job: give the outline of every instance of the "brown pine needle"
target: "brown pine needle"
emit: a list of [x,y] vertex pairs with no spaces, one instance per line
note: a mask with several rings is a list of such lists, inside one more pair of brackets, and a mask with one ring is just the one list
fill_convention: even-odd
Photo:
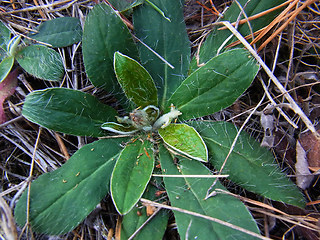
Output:
[[301,5],[298,9],[296,9],[289,19],[279,28],[258,48],[258,52],[262,49],[276,36],[286,27],[287,27],[290,22],[295,19],[298,14],[306,7],[317,1],[318,0],[308,0]]
[[205,9],[215,15],[220,17],[221,15],[221,14],[214,6],[211,0],[210,0],[212,8],[213,9],[209,8],[203,4],[198,1],[195,2],[197,3],[203,7]]
[[300,0],[296,0],[293,2],[275,18],[259,35],[251,44],[252,45],[261,39],[267,33],[277,24],[284,18],[287,14],[299,1]]
[[[226,46],[226,48],[230,48],[235,46],[241,43],[240,40],[238,40]],[[260,29],[257,31],[253,33],[254,37],[258,35],[262,31],[266,28],[265,27],[261,29]],[[246,40],[247,40],[252,38],[252,34],[250,34],[244,37]]]
[[15,11],[16,7],[14,3],[14,0],[10,0],[10,2],[12,6],[12,7]]
[[[254,36],[258,35],[250,44],[252,45],[261,39],[277,24],[287,19],[284,24],[283,24],[259,47],[257,51],[261,51],[264,47],[282,31],[287,27],[289,23],[295,19],[298,14],[306,7],[307,7],[317,1],[315,0],[308,0],[302,4],[299,8],[292,12],[290,12],[299,2],[299,0],[289,0],[284,3],[277,6],[252,16],[245,19],[240,20],[238,24],[243,24],[248,21],[253,20],[265,15],[288,4],[290,5],[285,9],[267,26],[255,32]],[[232,47],[240,44],[240,40],[230,44],[226,47]],[[217,30],[223,30],[227,28],[225,25]],[[249,35],[244,38],[248,39],[252,38],[252,35]],[[234,22],[230,25],[235,26],[237,23]]]
[[[46,19],[46,17],[42,10],[40,8],[38,11],[42,18],[45,19]],[[33,0],[34,4],[37,6],[39,6],[39,2],[38,4],[37,0]]]
[[[264,11],[249,17],[247,19],[243,19],[238,22],[239,25],[243,24],[247,22],[247,20],[250,21],[258,18],[263,16],[280,8],[292,2],[294,0],[289,0],[277,6]],[[217,29],[219,30],[224,30],[228,28],[224,26],[225,27],[221,27]],[[236,26],[237,22],[233,22],[235,23],[232,23],[232,26]]]
[[116,227],[115,232],[115,240],[120,240],[121,238],[121,231],[122,217],[120,216],[118,216]]
[[70,156],[64,143],[59,134],[55,133],[56,140],[59,146],[60,150],[63,154],[66,160],[67,160],[71,157]]
[[107,0],[104,0],[104,2],[105,2],[116,11],[117,11],[117,14],[118,12],[120,16],[122,21],[124,22],[129,29],[133,30],[134,28],[132,23],[121,13]]

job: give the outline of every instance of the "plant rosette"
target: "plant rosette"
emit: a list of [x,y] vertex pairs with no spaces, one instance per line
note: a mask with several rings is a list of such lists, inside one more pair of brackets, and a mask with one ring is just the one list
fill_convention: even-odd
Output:
[[[112,108],[99,102],[94,96],[83,92],[62,88],[52,88],[32,92],[26,98],[22,113],[29,120],[49,129],[74,135],[104,138],[80,148],[60,169],[41,175],[31,184],[29,193],[25,191],[16,205],[15,218],[21,227],[27,222],[26,212],[29,208],[28,221],[35,232],[57,235],[69,232],[79,224],[109,192],[119,214],[123,215],[121,237],[126,239],[138,229],[148,217],[145,210],[139,202],[140,197],[171,203],[180,238],[205,239],[209,236],[213,239],[255,239],[260,233],[255,221],[243,203],[231,195],[220,193],[206,199],[208,191],[226,192],[225,187],[217,180],[213,186],[214,173],[203,164],[210,162],[217,170],[222,167],[238,131],[232,123],[196,120],[230,106],[248,88],[259,70],[259,66],[246,50],[241,48],[226,50],[216,56],[211,57],[204,65],[189,73],[190,55],[189,42],[183,20],[183,2],[169,0],[156,0],[152,5],[146,2],[133,9],[133,20],[136,38],[143,39],[144,44],[135,43],[130,32],[116,12],[106,4],[96,5],[86,18],[82,41],[83,58],[87,74],[93,84],[113,92],[123,106],[129,113],[121,116]],[[304,199],[298,188],[285,176],[274,162],[272,154],[247,134],[242,131],[221,173],[229,175],[228,179],[250,191],[267,198],[300,207],[304,207]],[[136,239],[161,239],[166,228],[169,212],[161,211],[136,235]],[[240,228],[235,228],[176,210],[180,209],[217,219]],[[164,58],[165,62],[152,52],[150,48]],[[158,198],[160,192],[166,193],[165,198]],[[166,9],[164,15],[159,13],[160,9]],[[109,138],[114,134],[123,138]]]

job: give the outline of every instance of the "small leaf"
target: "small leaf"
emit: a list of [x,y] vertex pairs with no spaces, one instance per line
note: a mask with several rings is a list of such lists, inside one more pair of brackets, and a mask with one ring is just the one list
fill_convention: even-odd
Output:
[[117,10],[121,12],[124,12],[133,8],[143,3],[145,1],[143,0],[109,0],[108,2]]
[[6,120],[6,118],[5,113],[3,108],[3,104],[6,98],[10,97],[15,91],[18,82],[17,78],[18,74],[18,70],[16,69],[14,70],[6,76],[6,78],[1,82],[0,83],[0,124],[4,123]]
[[[109,191],[109,183],[111,174],[115,163],[121,149],[120,144],[121,140],[102,139],[93,143],[86,145],[79,150],[60,168],[52,172],[48,173],[42,175],[31,184],[29,221],[33,230],[40,233],[55,235],[65,234],[75,228],[96,206]],[[15,218],[18,224],[22,227],[26,221],[26,211],[28,191],[25,191],[17,203],[15,210]]]
[[0,82],[2,82],[8,75],[12,68],[14,61],[14,57],[10,56],[5,58],[1,61],[0,66]]
[[128,99],[135,103],[139,108],[140,106],[143,108],[149,105],[158,106],[157,91],[154,83],[152,78],[148,72],[135,60],[124,55],[117,51],[114,55],[114,67],[117,79],[125,93]]
[[190,41],[189,41],[184,21],[183,10],[183,1],[161,0],[152,0],[152,3],[164,12],[165,16],[169,18],[171,22],[167,20],[149,4],[143,4],[134,9],[133,16],[133,20],[136,36],[144,42],[145,44],[162,57],[174,67],[174,70],[166,63],[156,56],[154,52],[142,45],[139,47],[141,62],[146,69],[150,74],[154,80],[158,90],[158,94],[159,104],[162,110],[166,110],[165,105],[170,96],[185,78],[187,75],[190,59]]
[[38,31],[38,33],[28,36],[31,38],[51,45],[55,48],[61,47],[65,47],[81,41],[82,35],[82,30],[79,18],[69,17],[61,17],[50,20],[46,21],[40,24]]
[[259,67],[254,59],[249,54],[245,49],[235,49],[221,54],[211,59],[207,64],[191,74],[178,88],[171,97],[167,103],[168,104],[174,103],[182,113],[182,118],[189,119],[212,114],[225,108],[232,104],[250,85],[257,73]]
[[4,49],[2,50],[7,50],[7,44],[9,43],[10,39],[11,32],[10,31],[0,20],[0,48]]
[[97,87],[101,87],[109,92],[122,93],[120,86],[116,81],[113,69],[113,62],[114,54],[117,50],[131,57],[136,58],[138,55],[137,50],[131,35],[128,29],[114,10],[109,6],[103,3],[97,5],[91,10],[86,19],[84,27],[82,47],[83,47],[83,58],[87,75],[92,83]]
[[165,128],[163,128],[158,130],[159,134],[166,144],[175,151],[183,155],[199,161],[208,162],[208,154],[206,146],[203,140],[199,134],[194,128],[189,126],[185,124],[171,124]]
[[150,179],[153,169],[154,165],[154,161],[151,143],[147,141],[142,142],[138,140],[133,143],[129,143],[123,150],[120,155],[115,166],[111,179],[111,190],[112,198],[118,212],[123,215],[127,214],[134,206],[138,201],[144,192],[147,185]]
[[103,123],[101,126],[102,129],[105,130],[115,133],[120,134],[132,134],[138,131],[137,129],[132,126],[126,126],[122,124],[111,122],[105,122],[107,123]]
[[42,45],[32,45],[22,49],[22,50],[18,51],[16,55],[16,59],[22,68],[30,74],[38,78],[51,81],[60,81],[64,73],[64,69],[61,57],[57,52],[52,49]]
[[[223,173],[229,175],[229,179],[246,189],[270,199],[294,205],[300,207],[304,207],[304,200],[301,193],[294,183],[289,180],[284,173],[283,174],[274,162],[273,155],[267,149],[260,147],[259,143],[254,139],[249,137],[245,132],[241,132],[238,140],[223,169]],[[228,154],[232,143],[237,133],[237,129],[233,124],[226,122],[212,122],[198,121],[188,123],[196,128],[203,138],[208,148],[210,161],[216,169],[220,169]]]
[[[160,159],[163,175],[176,175],[180,176],[176,178],[168,177],[163,177],[164,181],[169,198],[172,206],[204,215],[209,216],[246,229],[252,232],[259,234],[259,230],[254,220],[242,202],[235,198],[229,195],[220,193],[213,197],[205,199],[207,191],[214,181],[212,178],[191,178],[183,177],[183,175],[212,175],[211,171],[198,161],[193,161],[180,157],[178,167],[173,163],[173,158],[167,150],[160,146]],[[208,239],[208,235],[212,240],[219,239],[257,239],[244,233],[205,219],[180,212],[174,211],[175,218],[181,239]],[[220,189],[227,191],[218,181],[214,187],[215,190]]]
[[[134,238],[136,240],[158,239],[162,239],[164,234],[167,227],[168,220],[169,216],[169,212],[164,210],[160,210],[160,211],[156,216],[152,216],[152,218],[138,233]],[[139,206],[134,207],[131,211],[122,218],[121,235],[121,240],[126,240],[138,229],[147,221],[150,216],[147,215],[146,207]],[[157,188],[150,184],[149,184],[144,194],[143,193],[143,198],[151,200],[156,200],[156,195]]]
[[99,102],[94,96],[79,91],[62,88],[48,88],[48,89],[32,92],[26,97],[22,112],[23,116],[32,122],[33,122],[50,129],[68,134],[83,136],[89,136],[100,137],[105,135],[103,130],[101,128],[101,124],[108,120],[113,120],[117,112],[112,108]]
[[17,52],[19,48],[19,45],[21,41],[21,36],[16,36],[14,37],[13,37],[10,41],[7,46],[7,51],[9,56],[11,56],[15,57]]

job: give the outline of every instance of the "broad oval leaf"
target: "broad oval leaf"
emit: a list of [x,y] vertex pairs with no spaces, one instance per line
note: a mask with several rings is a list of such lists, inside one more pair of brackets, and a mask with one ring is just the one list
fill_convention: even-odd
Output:
[[[234,36],[231,38],[229,38],[232,34],[228,29],[222,30],[217,30],[225,25],[219,25],[209,34],[207,38],[201,46],[199,55],[198,56],[198,63],[196,58],[194,57],[190,65],[191,67],[191,73],[198,68],[197,64],[205,64],[209,60],[217,55],[218,51],[221,47],[222,44],[225,44],[221,51],[227,51],[231,48],[227,48],[226,46],[239,40]],[[233,2],[226,12],[224,13],[223,20],[228,21],[232,23],[246,18],[270,9],[281,4],[287,0],[274,0],[270,1],[252,0],[249,1],[245,0],[238,0],[237,2]],[[255,19],[251,19],[249,25],[248,23],[240,24],[237,29],[243,36],[251,36],[252,33],[264,28],[266,26],[272,21],[273,21],[281,9],[277,9]],[[241,44],[234,47],[238,48],[244,45]],[[225,40],[229,37],[228,41],[226,43]],[[242,5],[241,9],[238,4]],[[243,10],[245,14],[242,13]],[[252,40],[250,38],[249,42]],[[241,17],[239,20],[239,16]],[[251,27],[252,32],[250,30]]]
[[82,30],[79,18],[69,17],[61,17],[50,20],[41,23],[36,34],[30,35],[29,37],[38,41],[50,44],[51,46],[55,48],[68,46],[81,41],[82,35]]
[[111,179],[111,193],[113,201],[118,212],[123,215],[127,214],[134,206],[138,201],[144,192],[150,179],[153,170],[154,164],[154,160],[151,143],[149,141],[145,141],[142,143],[139,139],[133,143],[129,143],[123,150],[120,155],[115,166]]
[[36,123],[46,128],[72,135],[101,137],[105,135],[105,133],[101,128],[101,124],[109,120],[113,120],[116,115],[116,111],[112,108],[99,102],[94,96],[80,91],[62,88],[50,88],[43,90],[35,91],[31,93],[26,97],[22,112],[23,116],[32,122]]
[[64,69],[62,60],[58,52],[54,51],[54,50],[43,45],[32,45],[27,47],[26,47],[16,53],[15,57],[18,62],[22,68],[30,74],[38,78],[51,81],[60,81],[64,73]]
[[11,56],[4,58],[0,63],[0,82],[2,82],[8,75],[12,68],[14,61],[14,57],[12,56]]
[[137,50],[130,33],[128,29],[114,10],[109,6],[103,3],[95,6],[90,12],[86,18],[83,35],[82,46],[83,58],[86,72],[91,82],[97,87],[101,87],[110,92],[121,93],[121,90],[119,85],[115,79],[115,75],[113,69],[113,59],[115,51],[119,51],[131,57],[136,58],[138,55]]
[[[38,178],[31,184],[29,221],[33,230],[40,233],[55,235],[65,234],[75,228],[96,206],[109,191],[109,183],[111,174],[115,163],[121,149],[120,144],[121,140],[102,139],[93,143],[86,145],[79,150],[60,168],[52,172],[44,174]],[[15,218],[18,224],[22,227],[26,221],[26,211],[28,190],[26,190],[21,197],[18,202],[15,209]]]
[[[212,217],[243,228],[256,234],[260,233],[254,220],[243,203],[237,199],[227,194],[219,194],[206,200],[205,199],[207,191],[211,186],[215,178],[182,177],[185,175],[199,175],[212,176],[212,172],[199,162],[179,157],[178,169],[174,163],[173,158],[167,150],[160,146],[160,159],[163,175],[177,175],[177,178],[169,177],[163,177],[166,189],[172,206],[204,215]],[[175,211],[174,212],[175,218],[181,239],[208,239],[208,235],[212,239],[241,239],[245,240],[250,239],[256,239],[256,238],[242,232],[202,218]],[[225,189],[218,181],[213,189]]]
[[250,85],[257,73],[259,67],[255,61],[245,49],[235,49],[221,54],[213,58],[204,66],[194,72],[184,81],[182,83],[170,98],[167,104],[173,103],[182,113],[182,118],[189,119],[212,114],[225,108],[232,104]]
[[[168,220],[169,216],[169,211],[161,210],[156,216],[152,216],[152,219],[149,219],[151,216],[147,215],[146,207],[142,207],[140,203],[139,205],[134,207],[131,211],[122,218],[121,235],[121,240],[126,240],[140,228],[148,220],[148,224],[147,224],[135,235],[134,239],[137,240],[158,239],[162,239],[167,227]],[[146,199],[152,200],[156,200],[156,191],[159,190],[150,183],[147,188],[142,197]]]
[[203,140],[197,131],[192,127],[185,124],[170,124],[168,127],[162,128],[158,130],[159,134],[165,143],[167,145],[175,151],[183,155],[199,161],[208,162],[208,155],[207,148]]
[[0,48],[4,49],[2,50],[7,50],[7,44],[9,43],[11,34],[10,30],[0,21]]
[[[304,207],[305,202],[301,193],[295,184],[286,177],[285,173],[281,172],[277,165],[274,162],[274,158],[270,151],[265,148],[260,147],[259,143],[244,132],[241,132],[238,140],[231,154],[228,159],[222,173],[229,175],[229,179],[246,189],[270,199],[294,205],[300,207]],[[199,121],[195,122],[188,122],[200,132],[209,150],[209,160],[216,169],[220,169],[230,149],[230,147],[237,133],[237,129],[233,124],[225,122],[212,122]]]
[[149,105],[158,106],[157,90],[154,83],[152,78],[148,72],[135,60],[117,51],[114,55],[114,67],[117,79],[121,86],[128,99],[135,103],[139,107],[143,108]]
[[154,80],[158,90],[159,103],[163,111],[167,101],[173,92],[180,84],[184,80],[187,75],[190,59],[190,42],[188,38],[184,21],[183,11],[184,1],[176,0],[152,0],[151,2],[163,11],[164,15],[172,21],[170,22],[166,19],[157,11],[151,5],[146,3],[141,5],[134,9],[133,20],[136,36],[154,51],[162,57],[174,67],[173,69],[146,47],[140,44],[139,47],[140,56],[142,65],[146,68]]

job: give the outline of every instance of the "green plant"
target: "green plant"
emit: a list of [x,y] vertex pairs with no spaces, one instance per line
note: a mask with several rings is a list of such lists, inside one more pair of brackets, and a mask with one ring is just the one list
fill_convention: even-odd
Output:
[[68,17],[58,18],[41,23],[37,29],[37,33],[29,35],[29,39],[33,39],[45,44],[33,44],[28,40],[26,40],[26,44],[20,44],[21,40],[21,36],[15,36],[11,38],[11,32],[1,21],[0,24],[0,82],[4,80],[11,70],[16,60],[23,69],[33,76],[46,80],[57,81],[61,80],[64,72],[64,68],[62,60],[58,52],[47,46],[48,45],[54,48],[68,46],[80,41],[82,33],[80,22],[77,18]]
[[[230,50],[226,49],[221,53],[208,59],[202,67],[191,70],[189,76],[190,58],[189,43],[183,21],[181,1],[158,0],[153,3],[166,14],[160,14],[149,4],[143,4],[133,10],[133,19],[136,37],[143,40],[144,44],[135,44],[129,31],[115,11],[106,4],[96,5],[86,18],[82,42],[84,63],[88,77],[94,85],[112,91],[129,114],[120,117],[114,109],[101,103],[92,95],[79,91],[62,88],[51,88],[32,92],[26,98],[22,113],[29,120],[47,128],[69,134],[104,138],[82,147],[59,169],[42,175],[30,185],[30,191],[25,191],[16,205],[15,218],[20,226],[29,221],[34,231],[57,235],[69,232],[83,220],[110,191],[116,209],[123,217],[121,237],[125,239],[135,232],[147,217],[142,210],[142,216],[137,215],[140,197],[157,200],[155,193],[159,190],[165,190],[172,206],[180,237],[194,239],[225,239],[231,238],[244,239],[255,238],[260,234],[256,223],[243,203],[230,195],[221,193],[228,191],[218,180],[213,186],[212,173],[203,163],[210,162],[217,170],[222,167],[237,133],[237,128],[228,122],[215,122],[195,119],[211,114],[231,105],[251,84],[259,68],[256,62],[246,50],[239,48]],[[229,175],[228,179],[253,192],[270,199],[301,207],[305,204],[302,195],[298,189],[274,163],[273,155],[242,131],[223,169],[223,173]],[[162,210],[136,237],[140,239],[161,239],[166,227],[168,213]],[[206,219],[178,211],[177,208],[212,217],[243,228],[254,234],[249,236],[245,233]],[[217,192],[215,196],[207,198],[209,190]],[[154,50],[166,60],[158,58],[150,49]],[[123,138],[107,138],[115,133]]]

